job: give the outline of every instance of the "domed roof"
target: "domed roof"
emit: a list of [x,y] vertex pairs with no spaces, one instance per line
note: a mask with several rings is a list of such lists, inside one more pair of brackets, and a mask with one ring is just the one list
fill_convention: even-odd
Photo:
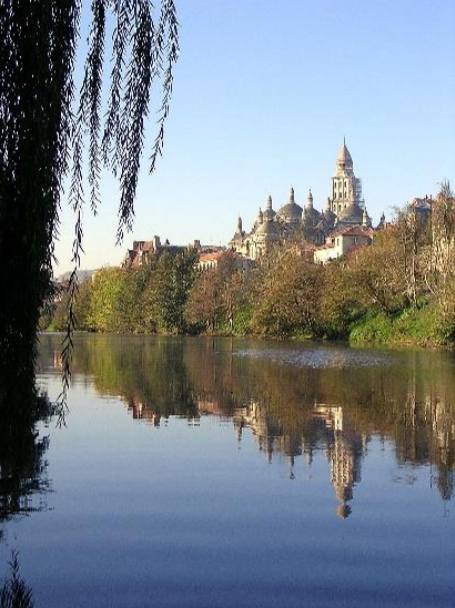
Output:
[[286,220],[301,220],[302,216],[303,210],[300,206],[294,203],[288,203],[281,208],[278,213],[280,217]]
[[322,214],[323,219],[328,228],[333,228],[336,218],[336,214],[330,209],[326,209]]
[[300,221],[302,217],[303,210],[300,206],[295,203],[294,196],[294,190],[291,186],[289,197],[289,202],[279,209],[278,215],[284,220],[296,221]]
[[266,237],[270,240],[278,240],[280,237],[280,231],[275,221],[265,221],[257,228],[256,233],[257,236],[262,236]]
[[354,222],[352,221],[357,221],[361,224],[363,217],[363,210],[356,202],[352,202],[338,214],[338,219],[348,221]]
[[322,214],[326,220],[334,219],[336,216],[336,215],[330,208],[326,208]]
[[304,215],[305,219],[309,219],[314,220],[318,219],[321,217],[321,213],[313,207],[306,207],[304,211]]

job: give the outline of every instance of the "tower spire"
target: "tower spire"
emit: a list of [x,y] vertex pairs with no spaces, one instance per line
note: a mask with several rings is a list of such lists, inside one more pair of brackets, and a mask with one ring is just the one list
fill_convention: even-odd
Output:
[[292,205],[295,201],[294,193],[294,189],[293,186],[291,186],[289,194],[289,203],[292,203]]

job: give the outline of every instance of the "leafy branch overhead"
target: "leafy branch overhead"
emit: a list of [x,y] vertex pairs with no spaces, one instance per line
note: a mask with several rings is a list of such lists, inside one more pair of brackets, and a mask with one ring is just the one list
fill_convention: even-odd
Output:
[[[118,216],[117,242],[121,243],[125,230],[131,230],[134,213],[134,203],[144,143],[145,120],[149,114],[152,86],[155,81],[162,82],[162,102],[159,110],[158,131],[152,147],[150,162],[150,174],[155,170],[157,157],[162,154],[164,139],[164,123],[169,114],[169,105],[173,84],[173,68],[179,55],[178,25],[174,0],[163,0],[158,23],[155,27],[153,16],[153,6],[150,0],[92,0],[92,21],[89,38],[89,49],[86,60],[78,110],[74,120],[73,159],[70,198],[76,217],[73,257],[74,268],[69,284],[69,302],[67,334],[63,354],[64,371],[68,382],[70,375],[70,363],[72,348],[72,331],[75,326],[74,307],[74,297],[77,290],[76,272],[79,266],[83,240],[82,215],[84,201],[83,182],[83,150],[85,136],[89,138],[88,159],[88,181],[90,189],[90,208],[95,215],[100,202],[99,189],[100,172],[102,164],[119,177],[121,192]],[[110,8],[116,20],[112,44],[110,91],[103,133],[101,138],[101,104],[106,27],[106,14]]]
[[[64,369],[69,373],[72,346],[71,333],[75,323],[73,304],[77,290],[76,271],[80,264],[83,242],[83,216],[86,197],[92,212],[96,213],[100,203],[100,179],[103,165],[119,178],[120,193],[117,238],[121,242],[125,231],[131,229],[140,164],[145,145],[145,122],[150,113],[152,100],[157,100],[158,121],[156,134],[149,145],[148,163],[152,173],[163,150],[164,132],[173,85],[173,70],[179,54],[179,28],[174,0],[162,0],[156,7],[149,0],[3,0],[0,4],[0,256],[4,263],[0,269],[0,292],[13,294],[0,303],[0,347],[8,362],[0,365],[0,372],[10,379],[23,372],[32,382],[40,309],[51,291],[55,241],[58,236],[59,218],[63,180],[69,176],[69,199],[75,214],[75,228],[72,252],[74,268],[69,287],[68,329],[63,358]],[[90,16],[87,51],[81,88],[78,95],[73,76],[78,41],[81,35],[83,7]],[[108,84],[109,94],[106,108],[102,94],[104,83]],[[25,247],[18,247],[18,234]],[[83,192],[86,178],[89,192]]]

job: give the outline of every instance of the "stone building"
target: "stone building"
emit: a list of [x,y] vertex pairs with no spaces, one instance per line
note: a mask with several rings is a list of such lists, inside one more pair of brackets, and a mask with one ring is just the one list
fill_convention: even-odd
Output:
[[360,239],[358,245],[370,243],[372,224],[363,200],[361,180],[354,173],[352,157],[344,141],[335,163],[335,173],[331,180],[331,196],[327,198],[324,211],[315,209],[313,195],[310,188],[304,207],[296,203],[294,189],[291,187],[287,202],[277,212],[273,208],[272,196],[268,196],[264,212],[260,207],[257,218],[249,232],[243,229],[242,219],[238,217],[237,228],[228,246],[234,251],[250,259],[257,259],[277,244],[292,243],[309,243],[323,248],[336,249],[336,235],[353,227],[364,230],[361,235],[350,239],[346,236],[341,238],[343,250],[358,242],[352,239]]
[[230,265],[237,270],[248,271],[252,261],[230,250],[228,251],[200,252],[196,265],[196,269],[201,271],[217,269],[220,264],[224,262]]
[[315,249],[314,254],[314,263],[325,264],[330,261],[341,257],[353,249],[369,245],[373,242],[374,234],[374,230],[358,225],[353,225],[331,232],[326,238],[326,243],[322,246]]
[[150,263],[153,258],[164,252],[167,252],[172,255],[177,255],[189,250],[195,250],[200,256],[212,254],[215,255],[225,253],[226,249],[225,247],[209,245],[201,245],[200,240],[194,240],[192,244],[186,246],[176,245],[171,245],[167,239],[162,243],[159,236],[154,236],[150,241],[133,241],[132,249],[128,249],[124,259],[121,264],[122,268],[127,269],[131,268],[136,269]]

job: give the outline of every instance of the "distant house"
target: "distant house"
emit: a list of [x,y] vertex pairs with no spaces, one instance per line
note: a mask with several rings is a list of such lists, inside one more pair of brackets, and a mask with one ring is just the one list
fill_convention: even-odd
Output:
[[121,265],[122,268],[139,268],[145,264],[149,263],[154,255],[159,254],[166,251],[174,255],[185,251],[190,247],[199,248],[198,241],[188,247],[184,246],[171,245],[167,239],[163,244],[162,244],[159,236],[155,236],[149,241],[133,241],[133,245],[132,249],[128,249],[124,259]]
[[133,241],[133,245],[132,249],[128,249],[124,259],[120,266],[125,269],[134,268],[139,268],[151,261],[153,257],[167,251],[172,255],[180,254],[186,251],[193,250],[197,252],[201,255],[209,254],[222,253],[226,252],[226,247],[210,245],[201,245],[200,240],[195,240],[190,244],[186,246],[178,245],[171,245],[167,239],[163,244],[159,236],[154,236],[150,241]]
[[360,226],[351,226],[338,231],[334,231],[327,236],[325,245],[315,249],[314,254],[314,262],[320,264],[325,264],[330,261],[341,257],[353,249],[369,245],[373,242],[374,230]]
[[148,241],[133,241],[133,245],[132,249],[128,249],[125,257],[122,263],[122,268],[138,268],[148,261],[150,260],[151,255],[158,252],[162,247],[159,236],[154,236],[152,240]]
[[233,251],[227,251],[219,251],[203,253],[200,254],[196,267],[198,270],[203,271],[217,268],[222,260],[225,260],[233,263],[235,268],[241,270],[246,271],[250,268],[252,261]]

